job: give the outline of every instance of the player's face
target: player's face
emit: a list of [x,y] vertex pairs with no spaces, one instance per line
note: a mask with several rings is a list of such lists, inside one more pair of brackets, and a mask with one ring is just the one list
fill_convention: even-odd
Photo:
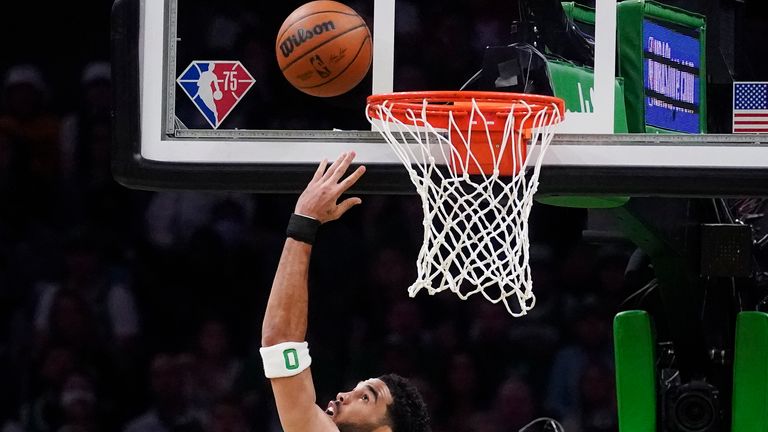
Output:
[[379,379],[374,378],[358,383],[356,387],[350,391],[338,394],[335,400],[329,402],[326,411],[341,432],[375,431],[387,429],[386,424],[387,407],[392,401],[391,393],[385,383]]

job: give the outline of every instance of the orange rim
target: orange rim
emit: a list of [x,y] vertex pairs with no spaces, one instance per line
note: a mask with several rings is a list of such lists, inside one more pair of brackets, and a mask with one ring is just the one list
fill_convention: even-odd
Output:
[[[456,151],[451,153],[451,163],[459,172],[471,174],[490,174],[496,171],[505,176],[514,175],[522,170],[527,151],[525,143],[531,139],[531,130],[538,127],[548,126],[560,121],[564,112],[564,100],[555,97],[529,94],[471,91],[421,91],[379,94],[368,97],[367,113],[369,118],[392,122],[401,122],[407,125],[421,126],[425,123],[432,127],[449,131],[448,139]],[[507,137],[505,129],[511,115],[516,120],[512,127],[515,132]],[[476,162],[465,167],[462,163],[471,154]],[[485,120],[479,120],[471,115],[475,112],[475,105]],[[499,151],[507,138],[510,151]],[[454,145],[460,135],[465,145]]]
[[[371,117],[378,118],[377,108],[386,104],[393,113],[416,112],[424,110],[432,116],[448,116],[450,112],[455,116],[469,115],[472,110],[472,101],[476,103],[481,112],[486,113],[490,112],[506,116],[511,112],[517,117],[527,116],[531,114],[537,114],[543,111],[549,114],[559,112],[562,116],[564,112],[564,101],[557,97],[541,95],[499,92],[475,91],[415,91],[378,94],[367,97],[368,113]],[[426,109],[424,105],[425,100],[427,104]]]

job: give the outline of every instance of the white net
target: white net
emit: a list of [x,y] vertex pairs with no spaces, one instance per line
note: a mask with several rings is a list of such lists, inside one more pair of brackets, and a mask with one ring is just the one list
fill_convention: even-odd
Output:
[[[554,125],[560,121],[561,115],[556,105],[530,105],[522,101],[511,102],[503,109],[496,102],[491,108],[473,99],[460,110],[445,110],[445,105],[440,106],[442,114],[435,115],[432,104],[424,98],[420,105],[391,103],[387,101],[370,105],[366,113],[374,128],[381,133],[406,167],[411,180],[422,200],[423,210],[423,243],[417,259],[418,277],[408,290],[411,298],[424,288],[431,295],[448,289],[464,300],[478,292],[493,303],[502,302],[512,316],[525,315],[535,304],[529,262],[528,220],[537,186],[542,159],[554,133]],[[477,156],[489,149],[490,161],[484,161]],[[434,127],[439,123],[446,128]]]

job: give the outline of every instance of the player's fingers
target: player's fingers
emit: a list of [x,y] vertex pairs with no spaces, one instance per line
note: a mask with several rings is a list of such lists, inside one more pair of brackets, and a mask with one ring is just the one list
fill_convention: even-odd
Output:
[[340,165],[346,158],[348,152],[344,152],[338,157],[334,161],[328,168],[323,175],[323,179],[327,180],[331,179],[331,178]]
[[345,200],[338,205],[335,212],[335,218],[339,218],[351,208],[356,205],[361,204],[362,200],[357,197],[353,197]]
[[331,175],[330,179],[335,183],[339,181],[341,177],[345,174],[348,168],[356,155],[355,152],[348,152],[342,159],[340,163]]
[[352,173],[342,181],[339,184],[341,191],[345,191],[355,184],[366,171],[366,167],[363,165],[361,165]]
[[324,173],[326,169],[328,163],[327,159],[323,159],[318,166],[316,172],[315,172],[311,181],[314,182],[320,179]]

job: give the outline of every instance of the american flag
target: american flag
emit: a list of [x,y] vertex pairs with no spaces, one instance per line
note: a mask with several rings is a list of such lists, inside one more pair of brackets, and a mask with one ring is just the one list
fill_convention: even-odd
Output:
[[768,133],[768,82],[734,82],[733,95],[733,133]]

